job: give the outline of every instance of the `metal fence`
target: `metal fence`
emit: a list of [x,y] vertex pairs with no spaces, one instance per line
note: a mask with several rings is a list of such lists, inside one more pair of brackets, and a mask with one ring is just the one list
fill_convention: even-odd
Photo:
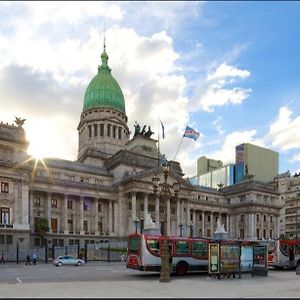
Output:
[[47,248],[37,248],[26,250],[21,250],[16,247],[16,249],[12,249],[0,252],[0,258],[3,254],[4,262],[25,262],[28,254],[32,260],[33,255],[35,252],[38,262],[50,262],[56,257],[65,255],[69,255],[89,261],[121,261],[121,255],[126,255],[126,249],[127,245],[126,242],[113,242],[111,243],[98,243],[81,245],[71,245],[59,247],[58,246]]

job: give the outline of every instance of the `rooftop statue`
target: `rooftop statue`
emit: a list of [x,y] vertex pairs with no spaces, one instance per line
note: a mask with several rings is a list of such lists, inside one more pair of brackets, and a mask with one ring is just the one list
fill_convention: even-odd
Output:
[[149,125],[148,128],[147,132],[146,129],[147,125],[144,125],[141,131],[141,126],[136,121],[134,125],[135,130],[134,132],[134,136],[141,135],[145,137],[146,138],[150,138],[150,136],[155,132],[151,131],[151,127]]
[[23,127],[21,126],[25,123],[26,119],[22,119],[18,117],[15,117],[15,122],[19,127]]

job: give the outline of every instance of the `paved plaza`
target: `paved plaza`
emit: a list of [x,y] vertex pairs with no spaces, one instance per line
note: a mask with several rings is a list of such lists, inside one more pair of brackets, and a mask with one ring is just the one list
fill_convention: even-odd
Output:
[[219,298],[232,297],[262,297],[266,298],[283,297],[300,297],[300,275],[296,275],[295,269],[291,271],[285,270],[269,270],[268,277],[251,276],[247,274],[242,275],[242,278],[219,279],[209,278],[207,274],[191,274],[181,277],[172,275],[170,283],[159,283],[159,274],[147,273],[126,269],[125,265],[120,263],[101,263],[90,262],[83,267],[55,267],[50,264],[40,264],[36,266],[30,266],[11,264],[0,265],[0,298],[21,297],[103,297],[107,298],[112,297],[142,298],[159,297],[165,298],[172,297],[182,298],[189,297],[215,297]]

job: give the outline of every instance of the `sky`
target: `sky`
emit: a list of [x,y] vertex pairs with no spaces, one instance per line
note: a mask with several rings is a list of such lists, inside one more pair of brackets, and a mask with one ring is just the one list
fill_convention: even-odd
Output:
[[[83,107],[84,94],[88,84],[96,74],[103,48],[103,35],[105,27],[106,48],[113,77],[118,81],[124,95],[129,128],[133,134],[135,120],[141,125],[150,125],[156,139],[160,131],[160,149],[170,161],[176,158],[186,176],[196,176],[196,160],[202,155],[228,163],[235,162],[235,146],[244,143],[252,143],[279,152],[279,173],[289,170],[292,174],[300,171],[300,2],[274,1],[226,1],[124,2],[87,1],[45,2],[4,2],[0,1],[0,120],[11,125],[18,116],[26,119],[24,126],[29,144],[29,154],[42,155],[71,160],[77,160],[78,136],[77,127]],[[199,132],[200,136],[197,141],[182,137],[187,125]],[[162,139],[158,119],[164,123],[166,139]]]

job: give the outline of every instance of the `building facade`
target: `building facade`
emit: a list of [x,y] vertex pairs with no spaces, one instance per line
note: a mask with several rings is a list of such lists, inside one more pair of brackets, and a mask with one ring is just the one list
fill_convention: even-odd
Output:
[[83,108],[77,129],[79,140],[77,161],[48,158],[38,161],[28,156],[27,151],[28,144],[20,119],[16,119],[16,125],[0,123],[0,182],[1,186],[0,201],[0,250],[18,245],[22,250],[41,246],[42,242],[36,231],[36,223],[39,218],[48,219],[49,229],[45,237],[49,244],[59,246],[99,242],[105,240],[126,239],[127,235],[136,229],[142,232],[147,213],[161,229],[167,235],[179,235],[180,226],[182,222],[184,235],[188,235],[192,226],[194,235],[211,237],[215,231],[217,219],[220,218],[231,238],[273,238],[279,236],[279,218],[282,202],[276,186],[250,180],[228,187],[215,189],[192,185],[184,178],[179,162],[169,161],[168,183],[170,187],[175,183],[180,183],[180,190],[176,194],[172,189],[167,198],[159,191],[155,193],[152,182],[153,177],[159,177],[162,182],[165,175],[158,161],[157,141],[151,138],[152,132],[149,126],[135,126],[134,136],[130,138],[123,94],[108,65],[108,56],[104,47],[98,72],[88,86],[85,94]]

